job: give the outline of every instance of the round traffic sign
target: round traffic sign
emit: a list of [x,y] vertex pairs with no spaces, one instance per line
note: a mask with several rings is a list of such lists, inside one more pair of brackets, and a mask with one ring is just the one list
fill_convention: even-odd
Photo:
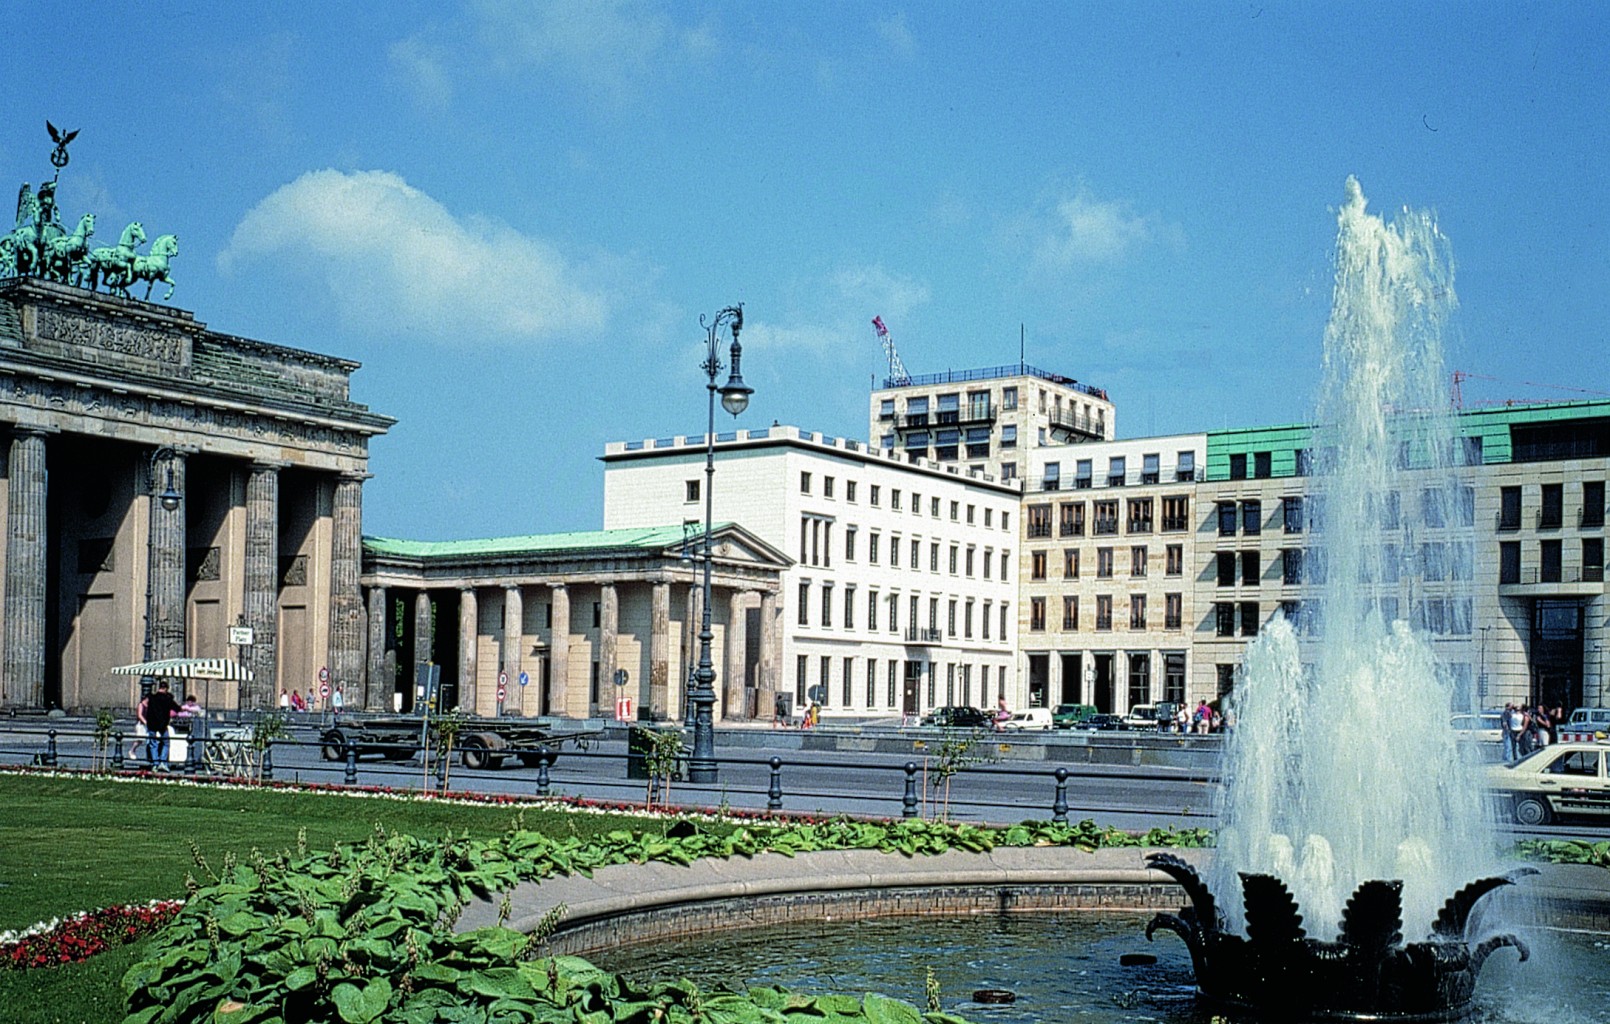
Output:
[[324,666],[319,670],[318,677],[321,683],[328,681],[330,673],[328,667]]
[[519,675],[518,680],[519,685],[523,687],[529,685],[529,675],[526,671],[522,671]]
[[320,695],[323,697],[329,697],[331,690],[327,682],[320,685]]
[[500,685],[497,691],[497,700],[501,702],[501,701],[505,700],[506,694],[506,688]]
[[498,683],[500,688],[506,687],[508,680],[508,676],[506,671],[500,671],[498,677]]

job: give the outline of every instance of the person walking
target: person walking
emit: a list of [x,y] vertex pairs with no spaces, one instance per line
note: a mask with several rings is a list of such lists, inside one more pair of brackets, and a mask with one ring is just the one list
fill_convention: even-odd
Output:
[[1518,707],[1512,702],[1507,702],[1501,721],[1501,741],[1503,745],[1503,758],[1506,763],[1513,763],[1519,759],[1522,732],[1524,727],[1524,716]]
[[340,716],[344,709],[344,698],[341,684],[337,684],[334,688],[331,695],[331,709],[334,715]]
[[147,756],[151,772],[164,772],[168,771],[169,737],[169,726],[174,716],[180,709],[170,692],[167,680],[158,680],[155,690],[138,704],[136,718],[145,727],[147,735]]

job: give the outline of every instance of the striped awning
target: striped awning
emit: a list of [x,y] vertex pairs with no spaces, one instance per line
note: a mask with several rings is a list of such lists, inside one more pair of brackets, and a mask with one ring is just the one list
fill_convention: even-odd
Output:
[[110,670],[114,674],[191,679],[208,679],[252,681],[252,672],[233,660],[224,658],[180,658],[153,661],[115,667]]

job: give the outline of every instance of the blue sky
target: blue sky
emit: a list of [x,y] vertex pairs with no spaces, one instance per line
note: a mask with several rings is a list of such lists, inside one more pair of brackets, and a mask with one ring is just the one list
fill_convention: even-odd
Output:
[[129,219],[181,238],[174,301],[216,329],[360,360],[354,397],[401,421],[372,447],[365,532],[430,540],[598,527],[605,441],[703,431],[702,313],[745,302],[745,376],[757,391],[738,427],[781,422],[861,437],[869,384],[887,369],[869,319],[881,313],[912,373],[1016,362],[1021,324],[1029,363],[1105,387],[1117,403],[1120,435],[1133,436],[1310,419],[1330,294],[1336,211],[1347,174],[1357,175],[1374,211],[1431,207],[1453,246],[1460,304],[1449,364],[1472,373],[1466,403],[1609,392],[1610,250],[1606,171],[1610,121],[1610,6],[1586,3],[917,3],[195,3],[25,2],[0,8],[8,30],[0,177],[36,183],[50,171],[44,120],[81,131],[58,193],[65,219],[93,210],[108,237]]

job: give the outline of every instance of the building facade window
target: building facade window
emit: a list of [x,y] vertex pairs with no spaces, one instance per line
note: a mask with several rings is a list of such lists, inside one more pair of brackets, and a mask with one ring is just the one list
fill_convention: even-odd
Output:
[[1034,632],[1043,632],[1045,628],[1045,597],[1032,597],[1030,601],[1030,630]]
[[809,472],[802,472],[800,479],[800,491],[804,494],[811,494],[812,474]]
[[1026,510],[1027,519],[1026,524],[1029,539],[1049,538],[1051,534],[1051,505],[1030,505]]
[[1114,571],[1114,556],[1113,549],[1109,547],[1101,547],[1096,550],[1096,578],[1101,579],[1109,579],[1113,577]]
[[1146,630],[1147,594],[1132,594],[1130,612],[1130,630]]
[[1282,498],[1282,516],[1283,532],[1288,533],[1302,533],[1304,528],[1303,501],[1302,496],[1287,496]]
[[1076,631],[1078,627],[1079,600],[1078,595],[1063,595],[1063,617],[1062,630],[1067,631]]
[[810,592],[810,583],[806,581],[801,581],[799,587],[797,621],[798,625],[809,625],[808,612]]
[[1255,500],[1245,500],[1241,504],[1242,532],[1247,535],[1254,535],[1261,534],[1262,518],[1261,501]]
[[1190,527],[1190,514],[1189,510],[1190,500],[1188,496],[1169,496],[1161,499],[1161,529],[1165,532],[1187,531]]
[[1149,704],[1151,700],[1150,654],[1142,652],[1133,652],[1128,655],[1129,695],[1130,706]]
[[1169,576],[1178,576],[1183,574],[1183,545],[1177,544],[1170,544],[1165,547],[1165,574]]
[[1214,602],[1215,624],[1215,635],[1219,637],[1231,637],[1235,635],[1235,604],[1231,602]]
[[1117,499],[1105,499],[1092,502],[1092,526],[1094,535],[1114,535],[1118,533],[1119,511],[1119,503]]
[[1112,595],[1096,595],[1096,613],[1095,630],[1100,631],[1110,631],[1112,627]]
[[1144,533],[1151,533],[1153,529],[1153,498],[1133,498],[1128,500],[1126,529],[1129,534]]
[[1241,635],[1245,637],[1258,636],[1260,624],[1260,610],[1258,602],[1247,601],[1249,602],[1241,602],[1240,608],[1241,622]]
[[1059,534],[1064,537],[1073,536],[1083,536],[1085,528],[1085,506],[1083,501],[1078,502],[1063,502],[1059,507]]
[[1131,561],[1130,574],[1132,578],[1141,578],[1147,576],[1148,550],[1146,546],[1131,546]]
[[1031,553],[1031,580],[1045,580],[1047,576],[1047,559],[1046,552],[1038,550]]
[[1063,575],[1065,579],[1079,579],[1080,563],[1080,553],[1078,549],[1070,548],[1064,550],[1064,570]]
[[1164,628],[1170,630],[1177,630],[1182,628],[1182,593],[1166,593],[1165,598],[1165,617]]
[[1216,502],[1218,529],[1219,536],[1234,536],[1237,531],[1237,511],[1236,504],[1232,501]]

